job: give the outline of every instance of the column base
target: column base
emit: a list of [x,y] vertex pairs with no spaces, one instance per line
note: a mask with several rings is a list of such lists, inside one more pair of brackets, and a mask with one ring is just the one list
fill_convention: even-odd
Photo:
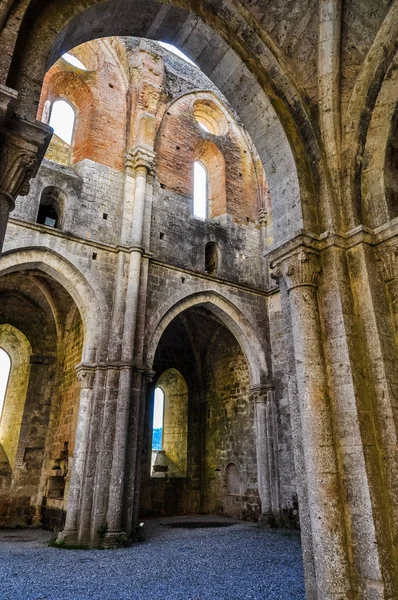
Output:
[[58,535],[55,543],[58,545],[73,545],[77,543],[77,529],[69,529],[71,530],[63,529],[65,530],[61,531]]
[[112,549],[122,547],[126,547],[128,544],[128,538],[126,533],[121,530],[116,531],[108,531],[105,535],[102,543],[102,547],[108,549]]
[[259,527],[264,528],[274,528],[277,526],[275,518],[273,514],[271,513],[267,513],[269,514],[262,514],[259,519],[258,524]]

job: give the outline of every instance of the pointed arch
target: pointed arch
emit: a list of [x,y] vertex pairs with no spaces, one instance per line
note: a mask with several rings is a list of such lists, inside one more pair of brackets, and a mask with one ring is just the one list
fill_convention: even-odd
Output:
[[[227,97],[242,119],[258,148],[265,170],[269,174],[271,195],[274,201],[273,220],[278,245],[289,239],[304,226],[315,232],[325,230],[324,222],[329,220],[329,182],[325,168],[324,158],[309,104],[298,89],[281,50],[274,41],[241,5],[193,3],[189,0],[169,2],[139,1],[130,3],[121,20],[115,19],[115,3],[89,0],[83,6],[76,0],[66,3],[56,1],[28,8],[19,30],[6,84],[19,92],[17,114],[33,118],[44,73],[63,53],[84,42],[99,36],[135,36],[172,42],[189,56]],[[179,34],[192,20],[198,27],[189,27],[188,37],[180,41]],[[209,50],[201,51],[208,45]]]
[[92,287],[78,269],[63,257],[54,251],[47,248],[29,247],[24,249],[11,250],[3,254],[0,264],[0,277],[16,271],[36,269],[45,272],[62,285],[74,300],[78,308],[83,322],[84,332],[84,345],[82,361],[94,362],[100,344],[101,336],[101,324],[97,318],[101,311],[99,301]]
[[150,338],[147,354],[148,365],[152,367],[157,347],[164,332],[168,326],[180,313],[194,306],[203,306],[219,318],[219,319],[234,336],[238,342],[247,360],[251,386],[259,385],[268,381],[268,373],[265,352],[253,326],[245,315],[233,304],[228,299],[213,291],[206,291],[193,294],[183,298],[173,305],[165,306]]
[[343,138],[344,142],[343,154],[345,167],[345,176],[347,184],[343,187],[346,191],[345,206],[347,228],[353,228],[362,221],[362,209],[361,186],[357,184],[361,180],[363,165],[363,156],[373,112],[384,80],[397,51],[398,27],[398,0],[394,0],[381,26],[365,59],[361,70],[355,84],[350,100],[345,121]]

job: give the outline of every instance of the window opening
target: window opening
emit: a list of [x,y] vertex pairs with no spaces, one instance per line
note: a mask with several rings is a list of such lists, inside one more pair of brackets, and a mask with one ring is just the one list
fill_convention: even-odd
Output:
[[210,275],[215,275],[217,272],[219,264],[219,248],[217,242],[207,242],[205,249],[205,271]]
[[0,418],[1,420],[2,411],[6,394],[7,387],[9,379],[10,372],[11,366],[11,360],[8,354],[4,349],[0,348]]
[[39,209],[38,217],[37,219],[37,223],[45,225],[51,227],[56,228],[58,219],[57,211],[56,213],[55,209],[51,206],[45,205],[41,205]]
[[170,44],[163,42],[159,42],[160,46],[171,52],[184,60],[188,63],[196,67],[198,66],[182,52],[176,47]]
[[204,123],[198,122],[199,125],[201,129],[207,133],[211,133],[209,129]]
[[194,162],[194,216],[205,219],[207,218],[207,210],[208,188],[208,180],[207,171],[203,164],[198,161]]
[[163,448],[163,429],[164,407],[164,394],[163,390],[159,387],[155,388],[154,400],[153,423],[152,446],[152,451],[161,451]]
[[69,53],[66,53],[62,55],[63,59],[70,64],[82,70],[87,70],[83,63],[76,57]]
[[72,140],[75,117],[75,111],[69,103],[63,100],[56,100],[52,106],[49,124],[54,130],[54,133],[61,139],[69,145],[70,145]]
[[59,228],[63,208],[63,204],[60,191],[53,187],[43,189],[37,219],[37,223],[48,226],[48,227]]

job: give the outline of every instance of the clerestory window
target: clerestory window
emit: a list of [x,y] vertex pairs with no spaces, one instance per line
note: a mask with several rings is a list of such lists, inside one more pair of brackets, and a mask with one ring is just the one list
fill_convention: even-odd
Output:
[[73,134],[75,119],[75,112],[71,105],[64,100],[59,99],[53,102],[51,109],[49,124],[54,130],[54,134],[57,136],[69,145],[71,145]]
[[203,164],[199,161],[194,161],[194,206],[193,213],[195,217],[206,219],[208,215],[208,176],[207,171]]

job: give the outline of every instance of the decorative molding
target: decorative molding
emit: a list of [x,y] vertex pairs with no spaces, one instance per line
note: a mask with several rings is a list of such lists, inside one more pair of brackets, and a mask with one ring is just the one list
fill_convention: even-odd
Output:
[[259,221],[260,225],[265,226],[267,223],[268,219],[268,215],[265,207],[261,207],[258,212],[259,217]]
[[253,386],[249,388],[250,395],[250,399],[253,404],[267,404],[272,402],[274,397],[274,392],[275,392],[273,384],[265,384],[263,385]]
[[380,273],[383,280],[386,284],[398,279],[398,242],[394,245],[380,247],[378,251],[377,258]]
[[29,191],[29,183],[31,178],[35,176],[52,136],[52,128],[38,121],[32,122],[14,116],[5,122],[0,133],[0,162],[1,166],[0,175],[0,192],[3,197],[13,200],[19,195],[27,195]]
[[156,372],[152,370],[148,369],[144,371],[143,372],[143,376],[145,380],[149,383],[151,383],[156,374]]
[[18,92],[1,84],[0,85],[0,125],[1,127],[13,109],[18,96]]
[[271,275],[272,278],[278,280],[282,277],[287,285],[288,291],[298,287],[317,287],[318,283],[318,278],[321,271],[320,261],[318,253],[310,249],[301,247],[295,252],[281,259],[272,265],[273,271]]
[[75,368],[76,373],[82,389],[92,389],[94,382],[94,378],[96,370],[95,366],[83,363],[79,363]]
[[156,160],[156,154],[151,150],[140,146],[128,151],[125,156],[125,161],[126,169],[136,170],[141,169],[145,169],[148,175],[153,176],[155,172]]

